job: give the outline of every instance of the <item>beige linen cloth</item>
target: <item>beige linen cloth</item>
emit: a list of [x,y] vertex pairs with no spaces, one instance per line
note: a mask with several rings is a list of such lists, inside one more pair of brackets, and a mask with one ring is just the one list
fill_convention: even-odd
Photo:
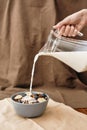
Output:
[[18,116],[15,112],[11,103],[11,100],[6,98],[0,101],[0,130],[87,130],[87,115],[80,113],[76,111],[70,107],[63,104],[64,103],[59,103],[54,101],[50,99],[46,110],[42,116],[34,118],[25,118]]
[[[8,87],[21,86],[25,88],[27,87],[23,85],[29,85],[30,83],[31,73],[34,57],[43,46],[46,42],[49,33],[52,28],[52,26],[56,24],[59,20],[63,19],[66,16],[70,14],[83,8],[87,8],[87,1],[85,0],[81,3],[80,0],[76,1],[70,0],[68,0],[68,2],[64,0],[58,1],[60,0],[7,0],[0,0],[0,53],[0,90],[4,89]],[[58,60],[53,59],[55,58],[49,57],[41,57],[37,62],[35,72],[33,84],[33,86],[38,87],[39,86],[46,85],[49,83],[54,83],[56,87],[57,86],[65,86],[69,87],[72,83],[72,87],[76,87],[80,85],[80,80],[79,83],[77,82],[78,78],[77,73],[67,66],[63,64]],[[85,30],[84,35],[87,40],[87,30]],[[86,79],[82,80],[87,82],[87,78],[84,78]],[[62,83],[61,81],[62,78]]]

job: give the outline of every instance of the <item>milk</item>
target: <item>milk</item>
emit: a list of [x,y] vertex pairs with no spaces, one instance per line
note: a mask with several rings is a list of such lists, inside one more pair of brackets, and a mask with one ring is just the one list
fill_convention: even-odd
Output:
[[51,56],[61,61],[75,70],[75,71],[80,72],[87,71],[87,51],[82,51],[84,52],[80,51],[82,52],[76,51],[78,52],[58,52],[44,53],[40,55],[46,55]]
[[32,70],[31,77],[30,88],[30,92],[32,92],[32,87],[34,74],[35,66],[37,59],[38,61],[39,56],[43,56],[41,55],[46,56],[51,56],[61,61],[66,64],[72,68],[76,71],[78,72],[82,72],[87,70],[87,51],[82,51],[84,52],[80,51],[82,52],[76,51],[78,52],[40,52],[35,56],[33,65]]
[[32,93],[32,87],[34,74],[35,69],[35,65],[37,60],[39,56],[39,54],[37,54],[34,59],[32,70],[31,75],[30,88],[30,93]]

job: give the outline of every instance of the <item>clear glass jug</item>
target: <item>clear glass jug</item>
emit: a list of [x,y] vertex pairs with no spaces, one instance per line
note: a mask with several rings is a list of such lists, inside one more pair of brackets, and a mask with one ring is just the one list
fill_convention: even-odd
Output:
[[83,40],[79,40],[70,38],[62,37],[64,36],[59,36],[58,32],[56,31],[58,30],[51,30],[49,35],[48,38],[47,42],[46,43],[42,49],[39,51],[50,52],[57,52],[61,51],[59,52],[64,51],[62,52],[66,51],[64,52],[69,51],[87,51],[87,41]]
[[41,50],[38,52],[42,54],[39,55],[46,55],[44,56],[48,55],[53,57],[56,58],[69,66],[78,72],[80,72],[87,71],[87,41],[83,40],[80,40],[68,38],[61,36],[59,36],[57,30],[51,30],[50,35],[49,33],[48,39],[46,43],[41,49]]

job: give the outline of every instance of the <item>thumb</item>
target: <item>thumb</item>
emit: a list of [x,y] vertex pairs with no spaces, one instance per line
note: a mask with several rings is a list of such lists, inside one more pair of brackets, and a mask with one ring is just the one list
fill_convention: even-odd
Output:
[[70,20],[67,18],[65,18],[65,19],[61,21],[57,24],[52,27],[55,29],[60,29],[62,26],[70,24]]
[[60,29],[62,26],[63,25],[62,22],[60,22],[53,26],[54,29]]

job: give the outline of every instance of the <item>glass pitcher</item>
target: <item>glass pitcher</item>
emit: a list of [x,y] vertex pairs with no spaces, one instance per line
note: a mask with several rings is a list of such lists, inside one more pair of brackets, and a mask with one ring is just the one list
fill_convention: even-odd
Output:
[[50,35],[49,33],[48,39],[46,43],[41,49],[39,52],[40,53],[42,54],[40,55],[46,55],[44,56],[48,55],[53,57],[56,58],[69,66],[78,72],[80,72],[87,71],[87,41],[83,40],[80,40],[68,38],[61,36],[60,37],[57,31],[58,30],[51,30]]
[[47,42],[46,43],[43,48],[42,47],[40,51],[49,52],[60,52],[58,51],[62,52],[60,51],[66,51],[64,52],[69,51],[87,51],[87,41],[83,40],[79,40],[70,38],[62,37],[64,36],[59,36],[58,31],[56,30],[51,30],[49,35],[48,38]]

